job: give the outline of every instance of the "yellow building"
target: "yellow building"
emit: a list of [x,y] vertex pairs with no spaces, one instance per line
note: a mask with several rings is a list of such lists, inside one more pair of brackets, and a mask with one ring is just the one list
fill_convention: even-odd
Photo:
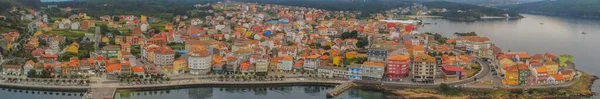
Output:
[[179,58],[173,62],[173,73],[178,74],[178,73],[182,73],[187,69],[187,65],[184,59],[183,58]]
[[512,85],[516,85],[518,84],[519,76],[519,71],[517,66],[510,66],[506,68],[504,68],[506,71],[505,78],[503,82],[505,83],[503,84]]
[[347,60],[348,59],[354,58],[359,54],[357,52],[353,51],[351,52],[347,52],[345,55]]
[[333,59],[333,64],[336,66],[341,66],[341,61],[342,57],[340,56],[335,56]]
[[552,61],[547,61],[543,63],[543,67],[547,69],[546,70],[548,74],[549,75],[554,75],[558,74],[558,67],[559,67],[557,63]]
[[73,53],[77,54],[78,53],[79,45],[78,43],[74,42],[72,44],[68,46],[67,51],[69,53]]
[[39,45],[39,43],[38,38],[34,38],[36,37],[33,38],[32,37],[28,43],[29,45],[33,45],[32,46],[37,48]]
[[39,30],[33,34],[33,37],[36,37],[43,34],[41,30],[40,32]]

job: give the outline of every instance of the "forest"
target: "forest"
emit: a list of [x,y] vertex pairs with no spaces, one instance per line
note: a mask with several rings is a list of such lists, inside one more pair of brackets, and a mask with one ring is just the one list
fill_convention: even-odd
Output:
[[528,3],[521,4],[519,5],[509,6],[503,7],[508,9],[515,10],[523,12],[534,13],[548,14],[555,15],[565,15],[569,16],[586,17],[593,17],[600,18],[600,11],[597,9],[600,9],[600,0],[545,0],[547,1],[543,1]]

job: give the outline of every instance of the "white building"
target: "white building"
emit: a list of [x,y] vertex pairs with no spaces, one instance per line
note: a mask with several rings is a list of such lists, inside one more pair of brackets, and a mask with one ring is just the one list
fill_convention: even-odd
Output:
[[159,66],[165,66],[172,65],[174,61],[175,55],[174,51],[169,47],[167,46],[163,46],[165,47],[160,47],[156,52],[155,50],[154,57],[154,64],[158,65]]
[[212,56],[208,51],[204,50],[199,50],[201,51],[195,51],[188,53],[189,57],[188,58],[188,65],[190,69],[190,73],[196,75],[209,73],[211,66]]

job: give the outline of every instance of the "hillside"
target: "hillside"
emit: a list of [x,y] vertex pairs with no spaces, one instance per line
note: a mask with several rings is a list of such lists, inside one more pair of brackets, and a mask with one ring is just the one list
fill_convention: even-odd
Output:
[[600,0],[557,0],[549,1],[551,0],[547,1],[544,1],[536,2],[521,4],[520,5],[505,7],[513,10],[517,10],[522,12],[533,13],[545,14],[556,15],[565,15],[569,16],[586,17],[591,17],[600,18],[600,6]]

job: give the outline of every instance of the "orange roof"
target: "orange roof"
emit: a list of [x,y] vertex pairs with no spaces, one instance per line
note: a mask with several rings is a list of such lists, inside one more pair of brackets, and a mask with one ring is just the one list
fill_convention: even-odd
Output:
[[562,80],[566,79],[562,76],[564,75],[560,75],[556,74],[557,75],[552,75],[553,78],[555,78],[555,80],[560,81],[558,80]]
[[529,70],[529,67],[525,64],[517,64],[519,70]]
[[287,56],[283,56],[283,60],[289,60],[287,61],[292,60],[294,59],[290,56],[289,56],[285,55]]
[[319,58],[323,60],[324,60],[329,58],[329,56],[327,55],[323,55]]
[[546,73],[547,72],[545,68],[541,67],[536,68],[534,69],[539,73]]
[[320,56],[318,55],[311,55],[305,58],[312,58],[310,59],[318,58]]
[[134,68],[133,66],[133,71],[136,72],[144,72],[144,68],[140,66],[135,66]]
[[511,66],[507,68],[506,71],[509,72],[517,72],[518,71],[518,67],[516,66]]
[[303,67],[303,65],[304,61],[302,60],[297,61],[294,65],[296,67]]
[[382,62],[378,62],[366,61],[368,62],[364,62],[363,65],[370,66],[377,66],[382,67],[386,64]]
[[416,45],[412,47],[414,48],[412,49],[417,50],[424,50],[424,46],[422,45]]
[[530,53],[522,52],[524,53],[520,53],[516,54],[520,57],[518,58],[530,58],[532,57],[528,54]]
[[549,52],[548,52],[544,54],[545,57],[550,58],[552,59],[557,58],[556,55],[553,54]]
[[546,65],[557,65],[557,63],[552,61],[547,61],[542,64]]
[[108,65],[106,68],[107,73],[108,72],[112,72],[118,70],[122,69],[121,68],[121,64],[110,64],[112,65]]
[[398,55],[393,55],[387,58],[390,60],[399,61],[404,61],[410,59],[408,58],[410,57],[406,56],[400,54],[396,54]]
[[249,69],[249,65],[251,65],[247,62],[243,62],[240,66],[240,68],[239,66],[240,70],[248,70]]

